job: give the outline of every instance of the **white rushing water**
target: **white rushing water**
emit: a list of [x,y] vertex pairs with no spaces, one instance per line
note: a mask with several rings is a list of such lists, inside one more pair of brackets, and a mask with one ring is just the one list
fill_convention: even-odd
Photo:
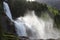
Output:
[[19,20],[23,21],[26,26],[28,31],[26,32],[29,32],[28,36],[32,39],[56,39],[60,38],[60,31],[57,30],[59,29],[53,28],[53,26],[54,22],[52,18],[47,14],[45,14],[46,18],[44,19],[40,17],[37,17],[35,14],[34,10],[30,11],[28,10],[25,14],[25,16],[24,17],[20,17],[16,19]]
[[12,19],[13,21],[12,17],[8,4],[5,2],[3,2],[3,4],[4,10],[6,14],[12,22]]
[[5,2],[3,2],[4,8],[6,14],[12,22],[14,22],[17,34],[19,35],[17,36],[27,36],[31,38],[32,39],[48,39],[53,38],[51,39],[56,39],[60,37],[60,34],[58,30],[53,28],[54,21],[53,20],[50,16],[46,16],[49,18],[46,20],[41,19],[43,18],[38,18],[35,14],[34,10],[30,11],[29,10],[26,12],[24,17],[22,17],[16,18],[18,19],[14,21],[12,18],[12,17],[8,4]]
[[[45,31],[44,26],[45,28],[44,22],[41,18],[40,21],[37,16],[35,14],[34,10],[32,11],[28,11],[26,16],[23,17],[24,20],[27,26],[28,23],[32,29],[33,34],[32,32],[33,36],[32,39],[33,37],[38,39],[43,38],[44,38],[45,33],[44,29]],[[30,21],[29,22],[29,20],[30,20]],[[28,25],[28,27],[29,27],[29,26]],[[37,34],[34,34],[35,33]]]
[[19,35],[17,36],[27,36],[25,27],[23,22],[22,22],[18,20],[14,21],[12,18],[12,17],[8,4],[5,2],[3,2],[4,10],[7,16],[8,18],[9,16],[9,19],[13,22],[14,22],[17,34]]

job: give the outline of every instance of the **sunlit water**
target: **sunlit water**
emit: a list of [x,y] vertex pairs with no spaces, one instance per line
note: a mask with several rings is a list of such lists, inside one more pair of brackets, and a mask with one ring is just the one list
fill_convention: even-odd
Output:
[[60,37],[60,33],[57,29],[53,28],[54,21],[53,20],[49,15],[47,16],[48,18],[49,19],[45,20],[42,18],[36,16],[34,10],[30,11],[29,10],[25,13],[24,17],[20,17],[18,18],[14,21],[12,18],[12,17],[8,4],[5,2],[3,2],[4,6],[4,11],[5,9],[6,14],[12,22],[14,22],[17,34],[19,35],[17,36],[27,36],[32,39],[48,39],[53,38],[51,39],[56,39]]

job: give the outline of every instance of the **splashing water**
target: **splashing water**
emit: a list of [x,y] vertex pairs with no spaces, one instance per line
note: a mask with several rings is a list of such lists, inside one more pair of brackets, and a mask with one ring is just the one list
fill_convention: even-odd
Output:
[[[42,19],[43,18],[38,18],[35,14],[34,9],[33,11],[29,11],[24,15],[26,16],[22,17],[16,18],[18,19],[14,21],[12,18],[12,17],[8,4],[5,2],[3,2],[5,13],[6,11],[6,14],[12,22],[14,22],[18,36],[27,36],[31,38],[32,39],[48,39],[53,38],[51,39],[56,39],[60,37],[60,34],[58,30],[53,28],[53,23],[54,25],[53,19],[51,19],[51,18],[47,16],[49,19],[47,21]],[[29,33],[28,34],[28,32],[29,32]]]
[[[40,21],[39,21],[37,16],[36,16],[34,11],[28,11],[27,14],[28,12],[27,16],[24,16],[23,19],[27,26],[28,27],[31,29],[33,35],[34,36],[30,38],[38,38],[36,39],[44,38],[45,33],[44,28],[45,27],[44,22],[41,18]],[[28,24],[30,25],[27,25]],[[35,33],[35,34],[34,35],[34,33]]]
[[[43,20],[43,18],[38,18],[35,14],[34,10],[32,11],[28,11],[27,14],[26,12],[24,17],[19,17],[18,20],[21,20],[22,18],[22,20],[25,24],[27,27],[29,31],[32,31],[27,35],[32,39],[50,39],[50,38],[54,39],[58,39],[60,37],[60,33],[57,29],[53,28],[54,21],[53,20],[48,14],[46,15],[47,17],[46,16],[47,20]],[[32,35],[29,35],[30,34]]]
[[25,27],[23,23],[24,22],[22,22],[18,20],[14,21],[12,18],[12,17],[8,4],[5,2],[3,2],[4,10],[7,16],[8,18],[9,16],[9,19],[13,22],[14,22],[17,34],[19,35],[17,36],[27,36]]

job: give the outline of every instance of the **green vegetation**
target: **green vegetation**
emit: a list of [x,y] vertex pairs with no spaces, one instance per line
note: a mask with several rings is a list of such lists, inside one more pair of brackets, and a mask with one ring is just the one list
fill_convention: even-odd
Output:
[[53,26],[59,29],[60,29],[60,10],[57,9],[49,6],[47,6],[49,11],[50,11],[50,14],[51,12],[54,16],[54,20],[55,24],[54,25],[56,26]]
[[58,15],[59,15],[59,10],[55,8],[48,6],[47,6],[49,11],[55,15],[55,16]]

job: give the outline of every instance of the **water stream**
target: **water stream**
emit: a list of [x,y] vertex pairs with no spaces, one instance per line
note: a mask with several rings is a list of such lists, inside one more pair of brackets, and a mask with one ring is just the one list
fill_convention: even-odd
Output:
[[3,2],[4,10],[8,18],[13,22],[14,22],[17,34],[19,35],[17,36],[27,36],[25,27],[23,22],[20,21],[20,23],[17,19],[15,22],[12,18],[12,17],[8,4],[5,2]]

